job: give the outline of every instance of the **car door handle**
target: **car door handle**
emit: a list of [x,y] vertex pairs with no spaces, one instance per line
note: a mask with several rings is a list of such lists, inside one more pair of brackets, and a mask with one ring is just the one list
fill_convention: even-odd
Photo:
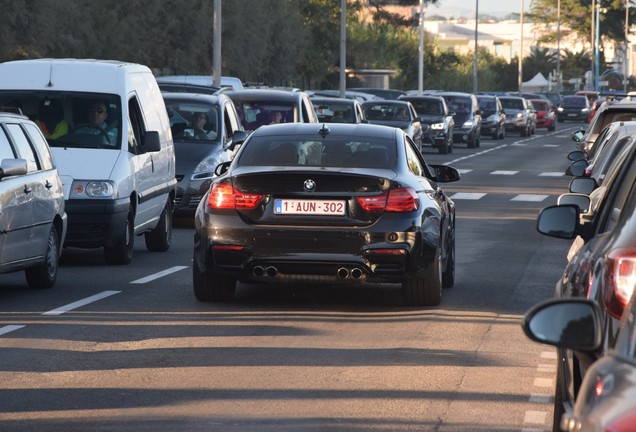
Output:
[[30,187],[25,185],[24,189],[24,193],[28,194],[32,192],[32,188]]
[[45,188],[47,189],[51,189],[53,186],[53,184],[49,182],[49,180],[47,179],[45,184]]

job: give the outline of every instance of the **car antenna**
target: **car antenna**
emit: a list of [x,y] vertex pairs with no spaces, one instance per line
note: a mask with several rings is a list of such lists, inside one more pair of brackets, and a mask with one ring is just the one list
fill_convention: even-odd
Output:
[[318,133],[324,138],[330,133],[330,129],[323,123],[322,127],[319,129]]

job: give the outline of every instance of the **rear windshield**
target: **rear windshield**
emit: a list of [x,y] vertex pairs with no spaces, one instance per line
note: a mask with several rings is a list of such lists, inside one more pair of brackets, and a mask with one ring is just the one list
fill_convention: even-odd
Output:
[[500,99],[503,108],[521,110],[525,109],[525,107],[522,99]]
[[310,139],[303,137],[284,136],[278,137],[266,136],[268,137],[254,137],[245,143],[238,160],[238,166],[285,166],[340,167],[391,168],[395,165],[396,155],[396,142],[367,137],[337,137],[320,140]]

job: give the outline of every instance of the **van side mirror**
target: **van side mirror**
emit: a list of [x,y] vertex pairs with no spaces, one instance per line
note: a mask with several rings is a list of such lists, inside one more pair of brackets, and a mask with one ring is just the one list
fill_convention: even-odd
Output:
[[144,135],[143,140],[143,144],[140,148],[145,152],[157,152],[161,150],[161,144],[159,134],[159,132],[155,131],[147,131]]

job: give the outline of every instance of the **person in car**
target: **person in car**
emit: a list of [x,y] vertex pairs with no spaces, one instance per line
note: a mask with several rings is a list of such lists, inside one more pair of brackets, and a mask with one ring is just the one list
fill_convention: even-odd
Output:
[[40,103],[38,110],[38,117],[35,121],[36,125],[40,128],[46,139],[56,139],[68,133],[69,131],[69,124],[64,119],[64,114],[62,105],[59,100],[55,99],[44,98]]
[[82,125],[74,132],[93,134],[101,134],[105,133],[108,138],[109,143],[113,144],[117,142],[118,131],[116,127],[107,123],[108,113],[107,105],[104,101],[98,100],[90,104],[87,114],[87,124]]
[[206,113],[201,112],[194,115],[193,123],[194,137],[196,139],[212,139],[211,133],[213,136],[214,132],[206,130],[205,127],[208,122],[208,117]]

